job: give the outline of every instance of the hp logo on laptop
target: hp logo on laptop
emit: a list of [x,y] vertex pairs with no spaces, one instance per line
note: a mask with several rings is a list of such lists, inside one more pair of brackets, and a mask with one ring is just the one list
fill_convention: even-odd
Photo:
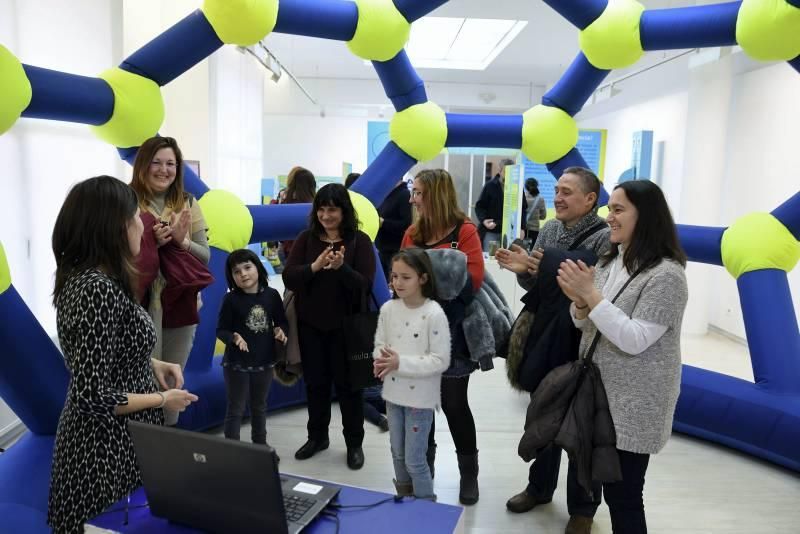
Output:
[[200,463],[207,463],[207,459],[205,455],[200,453],[193,453],[193,458],[195,462]]

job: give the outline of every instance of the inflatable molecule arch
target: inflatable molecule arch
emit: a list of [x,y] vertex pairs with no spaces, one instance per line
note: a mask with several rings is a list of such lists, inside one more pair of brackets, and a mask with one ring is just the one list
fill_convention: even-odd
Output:
[[[683,8],[648,10],[634,0],[544,0],[579,30],[580,52],[557,84],[544,95],[541,103],[520,115],[480,115],[448,114],[427,98],[424,85],[404,51],[412,23],[447,0],[210,0],[127,58],[120,65],[92,78],[26,65],[0,44],[0,136],[21,117],[88,124],[100,139],[118,148],[121,157],[131,163],[140,143],[158,133],[165,115],[160,89],[225,44],[249,46],[275,32],[345,41],[354,55],[371,61],[396,112],[390,124],[390,142],[353,187],[360,218],[375,218],[374,211],[395,184],[416,162],[430,160],[447,147],[491,147],[520,149],[529,159],[546,165],[557,178],[567,166],[587,166],[576,147],[578,129],[574,116],[611,71],[635,64],[645,51],[738,45],[750,56],[760,61],[785,61],[800,73],[800,0],[748,0]],[[728,445],[800,472],[800,334],[786,276],[800,258],[800,191],[770,213],[752,213],[723,228],[678,225],[681,242],[691,261],[724,266],[737,279],[756,383],[685,365],[674,425],[676,430]],[[51,455],[58,418],[64,403],[68,377],[61,355],[16,291],[0,243],[0,396],[31,431],[0,458],[0,516],[25,532],[44,530]],[[212,253],[210,266],[218,282],[205,290],[201,322],[186,369],[186,380],[201,399],[181,420],[182,426],[201,429],[220,423],[224,410],[224,388],[218,366],[212,366],[216,313],[225,290],[223,269],[226,253],[252,242],[291,239],[304,229],[309,205],[247,206],[226,190],[210,190],[188,167],[184,168],[186,189],[198,198],[207,220]],[[380,268],[374,288],[380,300],[388,297]]]

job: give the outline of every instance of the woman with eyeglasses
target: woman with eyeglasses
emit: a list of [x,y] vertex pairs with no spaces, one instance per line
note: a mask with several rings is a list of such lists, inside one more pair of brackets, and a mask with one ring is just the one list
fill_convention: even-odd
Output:
[[[154,137],[147,140],[140,146],[134,163],[131,187],[136,191],[143,216],[151,225],[144,231],[152,231],[158,247],[168,246],[179,246],[207,265],[211,256],[206,234],[206,224],[200,207],[196,199],[184,189],[183,157],[176,140],[170,137]],[[183,369],[190,353],[197,324],[196,313],[189,315],[181,309],[162,308],[162,292],[167,284],[164,277],[159,275],[146,292],[144,304],[154,321],[158,334],[158,341],[153,356],[163,361],[178,364]],[[178,417],[178,412],[165,410],[165,425],[176,425]]]
[[[442,405],[455,445],[460,475],[459,499],[462,504],[471,505],[477,503],[479,496],[478,477],[478,454],[475,421],[468,402],[467,394],[470,375],[479,365],[470,359],[462,324],[463,312],[483,283],[484,269],[482,246],[477,227],[459,207],[452,177],[446,170],[437,169],[420,171],[414,179],[410,202],[415,209],[414,223],[406,231],[401,244],[401,248],[415,247],[427,249],[452,248],[459,250],[467,256],[467,268],[471,284],[454,301],[440,302],[448,318],[451,331],[452,355],[448,369],[442,375],[441,389]],[[427,457],[432,473],[436,450],[434,436],[435,428],[431,427]]]

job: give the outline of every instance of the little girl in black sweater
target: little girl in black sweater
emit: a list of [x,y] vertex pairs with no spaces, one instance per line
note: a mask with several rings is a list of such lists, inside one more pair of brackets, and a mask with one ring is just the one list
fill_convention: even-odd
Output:
[[268,286],[268,277],[264,267],[254,252],[248,249],[240,249],[232,252],[227,258],[225,274],[230,291],[225,296],[221,306],[216,334],[226,347],[222,363],[227,395],[227,404],[224,425],[225,438],[239,440],[241,423],[248,395],[250,403],[252,435],[252,443],[266,444],[266,402],[273,375],[275,356],[275,341],[286,343],[287,320],[279,293]]

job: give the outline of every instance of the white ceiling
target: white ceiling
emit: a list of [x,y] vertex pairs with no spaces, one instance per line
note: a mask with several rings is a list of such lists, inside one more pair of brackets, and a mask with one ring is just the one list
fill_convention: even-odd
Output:
[[[430,14],[437,16],[452,16],[527,20],[528,24],[518,37],[505,49],[485,71],[464,71],[433,69],[419,69],[419,75],[428,82],[512,84],[549,86],[558,80],[578,52],[578,30],[543,2],[527,0],[452,0]],[[267,37],[266,44],[285,66],[296,76],[304,78],[378,79],[373,68],[351,54],[344,43],[282,34],[274,34]],[[688,0],[642,0],[647,10],[707,3]],[[655,58],[663,58],[663,53],[647,54],[634,68],[638,68]]]

